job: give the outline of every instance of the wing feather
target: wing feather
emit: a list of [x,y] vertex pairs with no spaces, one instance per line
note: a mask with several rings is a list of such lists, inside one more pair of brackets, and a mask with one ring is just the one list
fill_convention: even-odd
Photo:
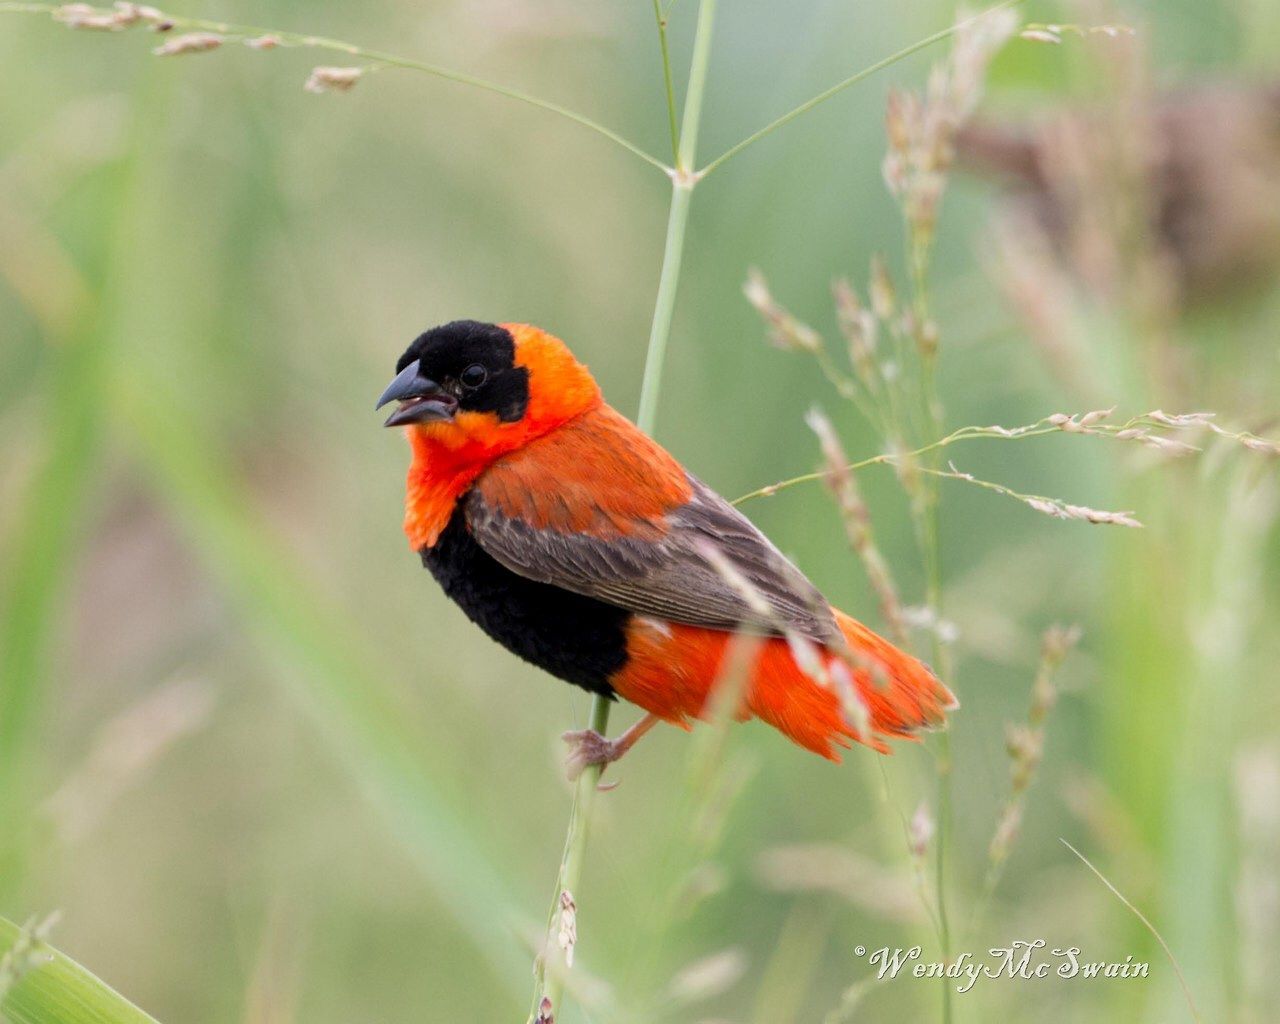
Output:
[[[828,605],[808,579],[744,516],[703,483],[685,472],[667,452],[608,407],[595,414],[603,418],[543,446],[536,442],[508,463],[496,463],[467,495],[464,508],[469,530],[483,549],[503,565],[522,576],[596,598],[637,613],[686,624],[732,630],[749,623],[776,635],[778,623],[821,642],[837,630]],[[727,583],[703,552],[707,543],[714,545],[769,603],[774,624],[760,624],[741,594]]]

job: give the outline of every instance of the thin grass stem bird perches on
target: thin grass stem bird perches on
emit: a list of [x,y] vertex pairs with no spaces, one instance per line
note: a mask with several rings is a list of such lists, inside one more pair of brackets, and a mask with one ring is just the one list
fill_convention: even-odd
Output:
[[[680,171],[694,163],[705,85],[709,64],[716,0],[701,0],[682,122],[677,128],[664,13],[654,0],[664,65],[664,83],[676,166],[671,176],[671,195],[665,244],[643,375],[637,423],[641,430],[653,432],[665,354],[672,324],[694,181]],[[583,864],[591,810],[603,765],[587,765],[577,782],[548,925],[548,941],[535,964],[534,1004],[529,1019],[545,1018],[544,1005],[553,1013],[560,1007],[562,987],[558,972],[546,973],[546,958],[551,955],[550,934],[563,895],[577,892]],[[611,704],[603,693],[592,697],[588,730],[602,736],[607,731]]]

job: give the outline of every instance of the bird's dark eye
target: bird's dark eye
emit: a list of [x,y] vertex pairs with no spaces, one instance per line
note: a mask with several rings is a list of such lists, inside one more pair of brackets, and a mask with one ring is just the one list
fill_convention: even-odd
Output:
[[478,388],[485,383],[488,377],[488,371],[482,364],[472,364],[462,371],[459,379],[463,386],[472,389]]

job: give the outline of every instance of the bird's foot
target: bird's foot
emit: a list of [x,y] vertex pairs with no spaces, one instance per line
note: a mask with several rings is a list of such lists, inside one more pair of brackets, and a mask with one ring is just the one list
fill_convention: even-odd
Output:
[[570,781],[576,781],[587,768],[594,765],[602,765],[602,771],[610,764],[622,758],[631,748],[658,720],[655,716],[646,715],[643,719],[616,738],[611,740],[592,729],[570,731],[562,734],[562,739],[571,747],[565,763],[567,775]]
[[610,740],[594,730],[587,729],[566,732],[561,736],[570,749],[565,761],[566,773],[570,781],[576,781],[587,768],[594,765],[605,767],[622,757],[628,748],[622,745],[616,740]]

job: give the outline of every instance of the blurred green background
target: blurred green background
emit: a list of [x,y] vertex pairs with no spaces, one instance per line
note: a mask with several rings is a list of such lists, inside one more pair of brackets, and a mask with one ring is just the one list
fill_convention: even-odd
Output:
[[[242,49],[157,61],[142,31],[102,36],[10,14],[0,21],[0,644],[0,913],[14,920],[59,907],[58,945],[165,1022],[520,1021],[569,811],[559,732],[586,723],[587,698],[505,654],[466,622],[420,569],[399,531],[406,446],[371,410],[405,344],[426,327],[457,317],[532,321],[565,337],[624,413],[635,409],[665,225],[668,183],[598,137],[536,110],[406,71],[380,71],[343,96],[303,93],[307,71],[332,55]],[[1054,521],[980,489],[944,487],[941,526],[947,614],[959,630],[954,728],[956,825],[948,853],[957,948],[975,953],[1021,938],[1082,947],[1088,959],[1151,961],[1149,979],[985,981],[955,1000],[957,1020],[1181,1020],[1187,1012],[1172,971],[1142,927],[1062,845],[1066,836],[1155,921],[1178,955],[1207,1020],[1274,1020],[1280,873],[1276,463],[1226,443],[1170,465],[1097,439],[1065,437],[952,449],[960,468],[1023,490],[1102,508],[1135,508],[1145,532]],[[819,1023],[870,970],[853,948],[937,943],[916,902],[900,818],[936,796],[928,748],[902,748],[883,768],[862,749],[834,768],[755,723],[730,732],[726,774],[736,788],[707,863],[677,864],[691,740],[661,728],[612,773],[623,785],[598,801],[579,909],[579,971],[609,984],[624,1009],[667,991],[648,1019]],[[749,266],[760,266],[780,300],[836,342],[828,283],[843,273],[862,283],[873,252],[901,262],[901,219],[881,180],[886,90],[921,85],[941,46],[896,65],[745,153],[697,190],[656,435],[695,472],[729,497],[816,468],[817,447],[801,416],[815,402],[831,413],[853,458],[876,453],[879,442],[805,358],[772,349],[740,289]],[[1120,296],[1074,303],[1068,335],[1091,375],[1086,387],[1064,385],[1002,289],[989,228],[997,189],[962,174],[947,193],[934,277],[948,425],[1029,422],[1056,411],[1218,410],[1224,422],[1276,436],[1280,294],[1275,275],[1187,301],[1157,332]],[[176,12],[314,32],[464,69],[572,105],[663,155],[669,147],[651,5],[563,0],[342,4],[221,1]],[[952,4],[738,3],[719,11],[700,153],[708,158],[826,85],[952,21]],[[1025,17],[1135,24],[1156,86],[1274,76],[1278,14],[1262,1],[1173,0],[1107,12],[1029,4]],[[1003,724],[1024,719],[1042,629],[1078,621],[1085,638],[1063,668],[1042,771],[995,902],[972,929],[992,833],[1009,788]],[[828,495],[814,484],[745,508],[837,604],[875,624],[875,604]],[[1015,40],[994,64],[985,111],[1024,116],[1099,92],[1082,41],[1054,46]],[[859,477],[908,601],[920,602],[922,579],[901,493],[887,470]],[[870,988],[849,1020],[935,1020],[938,983],[904,977]],[[713,891],[655,937],[647,923],[672,874],[694,866]],[[696,3],[672,11],[673,62],[685,69]],[[724,985],[677,972],[726,950]],[[611,1019],[573,1008],[560,1021]]]

